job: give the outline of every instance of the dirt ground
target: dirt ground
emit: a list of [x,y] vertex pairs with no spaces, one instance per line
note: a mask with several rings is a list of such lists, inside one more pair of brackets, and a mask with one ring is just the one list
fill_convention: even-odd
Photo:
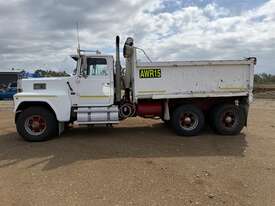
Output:
[[50,141],[39,143],[32,143],[24,142],[17,134],[13,122],[12,103],[0,102],[0,205],[18,205],[22,206],[39,205],[148,205],[241,205],[270,206],[275,205],[275,100],[268,100],[258,99],[252,104],[249,119],[249,126],[239,136],[217,136],[207,129],[199,136],[191,138],[178,137],[159,121],[139,118],[128,120],[112,128],[99,127],[93,128],[76,128]]
[[257,84],[259,85],[255,85],[254,90],[254,95],[256,98],[265,99],[275,99],[275,84]]

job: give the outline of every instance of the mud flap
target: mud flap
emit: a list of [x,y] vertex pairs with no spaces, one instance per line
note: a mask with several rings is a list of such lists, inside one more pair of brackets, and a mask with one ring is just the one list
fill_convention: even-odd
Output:
[[59,137],[64,131],[65,127],[65,123],[63,122],[58,122],[58,128],[59,132],[58,130]]
[[162,119],[169,121],[170,119],[169,104],[167,99],[164,104],[164,118]]
[[247,104],[243,106],[243,107],[245,114],[245,125],[247,128],[248,117],[249,105]]

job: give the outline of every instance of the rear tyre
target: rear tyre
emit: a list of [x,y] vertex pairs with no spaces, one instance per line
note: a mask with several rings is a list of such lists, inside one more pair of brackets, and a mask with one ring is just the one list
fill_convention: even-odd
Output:
[[177,134],[181,136],[194,136],[198,134],[202,129],[204,126],[205,120],[204,115],[201,110],[196,107],[192,105],[184,105],[179,107],[173,112],[171,122],[174,129]]
[[58,129],[58,123],[56,119],[54,114],[50,111],[42,107],[31,107],[33,108],[28,108],[21,113],[20,113],[18,118],[16,122],[16,127],[18,132],[22,137],[24,140],[34,142],[44,141],[49,139],[51,137],[57,135]]
[[245,118],[246,120],[245,112],[243,108],[239,106],[229,104],[225,104],[220,106],[214,110],[212,123],[213,123],[214,130],[218,133],[224,135],[236,135],[240,133],[240,132],[243,128],[245,124]]

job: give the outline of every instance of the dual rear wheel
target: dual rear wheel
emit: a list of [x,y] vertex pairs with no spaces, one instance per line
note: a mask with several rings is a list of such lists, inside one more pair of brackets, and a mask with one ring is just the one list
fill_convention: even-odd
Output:
[[224,104],[217,107],[211,111],[210,116],[210,125],[214,131],[218,133],[218,134],[227,135],[238,135],[245,125],[246,120],[246,116],[244,108],[242,106],[238,106],[229,104]]
[[[226,135],[235,135],[240,133],[243,128],[245,124],[245,120],[246,118],[244,110],[242,107],[230,104],[224,104],[215,107],[215,109],[211,110],[210,115],[209,123],[212,128],[219,134]],[[174,110],[172,114],[171,123],[172,126],[178,135],[183,136],[193,136],[198,135],[200,131],[204,128],[205,122],[205,118],[204,114],[200,109],[193,105],[182,105]]]

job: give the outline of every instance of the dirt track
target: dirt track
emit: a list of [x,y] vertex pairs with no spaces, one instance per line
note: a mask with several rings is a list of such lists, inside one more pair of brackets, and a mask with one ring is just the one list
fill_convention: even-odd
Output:
[[275,205],[275,101],[267,100],[258,100],[251,106],[248,129],[244,129],[241,135],[235,136],[219,136],[206,129],[201,136],[193,138],[183,138],[177,136],[159,121],[143,119],[132,119],[112,128],[76,128],[51,141],[40,143],[26,143],[16,133],[13,122],[13,115],[11,111],[11,104],[0,102],[0,205],[94,205],[220,205]]

